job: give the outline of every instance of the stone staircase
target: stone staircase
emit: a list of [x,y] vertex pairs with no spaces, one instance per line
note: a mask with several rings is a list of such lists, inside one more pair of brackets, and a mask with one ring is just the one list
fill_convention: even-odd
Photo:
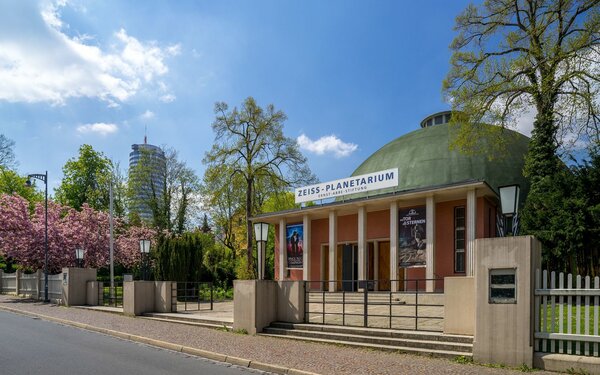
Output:
[[379,350],[417,354],[448,358],[454,358],[458,356],[472,357],[473,337],[469,336],[453,335],[419,331],[407,331],[384,329],[312,324],[298,324],[279,322],[274,322],[259,335],[263,336],[276,337],[349,346]]

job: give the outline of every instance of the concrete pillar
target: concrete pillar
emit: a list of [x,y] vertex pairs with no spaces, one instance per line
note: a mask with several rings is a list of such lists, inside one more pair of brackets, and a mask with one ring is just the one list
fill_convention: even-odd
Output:
[[75,306],[86,305],[88,301],[87,299],[88,283],[90,281],[95,281],[97,278],[97,270],[88,268],[63,268],[62,271],[63,275],[62,296],[63,303],[67,306]]
[[474,244],[476,236],[476,189],[470,189],[467,193],[466,218],[467,223],[466,232],[466,242],[467,246],[466,253],[466,276],[474,276]]
[[398,217],[398,205],[396,201],[395,201],[390,204],[390,272],[391,288],[391,292],[396,292],[399,290],[398,273],[398,244],[399,240]]
[[368,264],[367,226],[367,211],[365,206],[360,206],[358,209],[358,280],[368,280],[367,262]]
[[3,271],[4,270],[0,269],[0,293],[3,293],[3,278],[2,280],[3,275]]
[[329,291],[332,292],[336,291],[337,283],[336,277],[337,263],[337,213],[334,211],[330,211],[329,214]]
[[311,279],[311,225],[311,221],[309,215],[305,214],[303,217],[303,280],[308,281]]
[[103,301],[100,301],[102,294],[101,292],[103,287],[103,283],[96,281],[88,281],[87,283],[86,304],[89,306],[96,306],[103,303]]
[[123,283],[123,314],[130,316],[137,316],[142,315],[147,312],[154,312],[156,307],[155,302],[156,290],[155,292],[156,286],[154,281],[132,281]]
[[287,246],[286,241],[287,243],[286,232],[286,222],[285,218],[281,218],[279,222],[279,245],[280,249],[279,254],[279,280],[283,280],[285,279],[287,264],[286,265]]
[[426,280],[426,292],[434,292],[435,290],[435,268],[435,200],[433,196],[428,196],[426,199]]
[[[541,268],[541,243],[532,236],[519,236],[515,237],[486,238],[474,241],[476,250],[475,275],[475,331],[473,345],[473,359],[478,362],[485,363],[500,363],[514,367],[522,365],[533,366],[534,344],[533,333],[536,319],[534,311],[535,270]],[[513,274],[514,284],[505,286],[514,288],[514,301],[490,301],[490,273],[499,271]]]
[[374,241],[373,262],[373,267],[374,271],[373,276],[375,281],[374,290],[378,292],[379,286],[379,243],[378,241]]

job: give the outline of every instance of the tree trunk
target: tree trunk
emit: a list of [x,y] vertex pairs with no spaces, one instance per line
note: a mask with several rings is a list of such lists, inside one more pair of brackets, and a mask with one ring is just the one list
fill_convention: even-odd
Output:
[[528,153],[525,161],[524,174],[531,179],[532,191],[535,184],[545,177],[555,175],[557,171],[558,161],[556,154],[558,147],[556,140],[558,128],[553,119],[554,103],[542,103],[537,106],[538,113],[535,119]]

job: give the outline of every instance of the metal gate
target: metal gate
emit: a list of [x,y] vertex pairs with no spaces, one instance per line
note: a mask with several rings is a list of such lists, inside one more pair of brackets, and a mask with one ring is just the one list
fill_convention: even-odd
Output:
[[214,286],[212,282],[172,282],[172,295],[171,299],[172,311],[190,311],[213,310],[214,294]]
[[102,282],[98,282],[98,305],[103,306],[119,307],[123,307],[123,282],[114,282],[114,287],[110,287],[110,283]]
[[[373,280],[337,280],[307,281],[305,287],[305,322],[310,323],[377,328],[443,332],[444,308],[443,279],[405,279],[403,280],[392,280],[403,287],[404,291],[395,292],[389,291],[376,291],[379,281]],[[330,292],[325,289],[332,283],[339,285],[347,285],[355,282],[358,287],[358,291],[342,291]],[[434,292],[425,292],[426,282],[432,282],[438,289]],[[312,286],[319,286],[320,291],[310,290]]]

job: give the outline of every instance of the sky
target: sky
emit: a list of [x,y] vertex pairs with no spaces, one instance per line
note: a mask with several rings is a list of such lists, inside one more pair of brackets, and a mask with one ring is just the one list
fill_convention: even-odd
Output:
[[470,2],[461,0],[379,1],[328,0],[286,1],[275,0],[237,1],[224,0],[186,1],[54,0],[26,1],[0,0],[0,133],[15,141],[15,152],[20,174],[48,171],[50,191],[59,186],[65,161],[77,156],[80,145],[91,144],[126,170],[132,143],[142,143],[147,131],[148,143],[176,148],[181,158],[202,177],[205,168],[201,161],[213,143],[214,104],[221,101],[239,107],[246,97],[253,96],[261,107],[270,104],[286,113],[285,136],[296,139],[313,172],[322,181],[347,177],[369,156],[391,140],[419,128],[420,121],[430,114],[449,109],[440,88],[449,68],[450,44],[455,35],[454,19]]

